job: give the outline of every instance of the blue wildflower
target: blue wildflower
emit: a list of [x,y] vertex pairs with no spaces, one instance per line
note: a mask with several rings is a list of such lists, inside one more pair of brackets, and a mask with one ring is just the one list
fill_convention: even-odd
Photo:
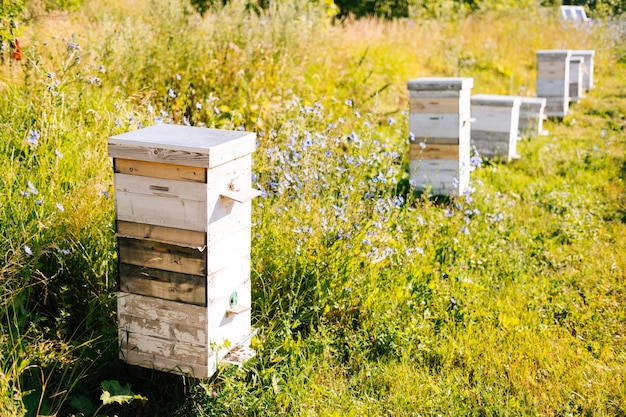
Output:
[[38,145],[38,141],[40,137],[40,132],[36,130],[30,130],[29,132],[28,139],[27,139],[29,143],[35,146]]

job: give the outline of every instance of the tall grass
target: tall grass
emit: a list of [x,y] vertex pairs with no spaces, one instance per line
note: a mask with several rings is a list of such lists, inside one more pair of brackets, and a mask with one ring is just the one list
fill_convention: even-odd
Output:
[[[1,263],[0,414],[56,414],[249,415],[617,415],[625,413],[624,274],[623,175],[624,66],[617,61],[624,45],[601,22],[591,27],[565,27],[550,8],[529,12],[492,12],[448,20],[354,21],[331,25],[322,6],[306,2],[272,3],[268,10],[250,9],[238,0],[199,16],[181,2],[157,0],[131,4],[86,2],[80,11],[35,22],[25,31],[25,64],[4,66],[0,80],[0,243]],[[128,368],[117,359],[115,310],[116,266],[112,174],[105,139],[114,134],[161,122],[255,131],[258,138],[253,183],[264,192],[254,205],[252,265],[256,357],[242,369],[224,368],[206,382]],[[407,173],[407,79],[419,76],[472,76],[476,93],[534,94],[534,51],[552,48],[595,49],[599,86],[561,123],[548,121],[549,136],[519,143],[522,159],[507,165],[487,161],[472,174],[472,193],[453,200],[414,195]],[[101,381],[118,380],[148,398],[146,405],[100,405]]]

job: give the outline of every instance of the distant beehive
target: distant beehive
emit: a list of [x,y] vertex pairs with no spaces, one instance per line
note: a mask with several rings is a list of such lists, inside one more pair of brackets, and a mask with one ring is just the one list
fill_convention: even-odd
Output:
[[577,102],[583,97],[584,93],[583,85],[584,63],[584,58],[580,56],[573,56],[570,58],[569,91],[570,102]]
[[409,128],[413,138],[410,144],[410,178],[418,190],[423,190],[430,186],[434,195],[459,195],[468,189],[470,168],[470,100],[473,78],[417,78],[408,81],[407,85],[409,90],[410,102]]
[[518,136],[532,138],[543,134],[543,123],[546,100],[545,98],[520,97],[519,123],[518,126]]
[[571,50],[572,57],[580,57],[584,58],[583,75],[583,90],[588,91],[594,88],[594,60],[595,50]]
[[251,330],[250,238],[251,228],[251,199],[258,194],[251,187],[251,155],[255,148],[256,136],[252,133],[169,125],[163,124],[111,137],[108,142],[109,152],[114,164],[116,218],[119,258],[120,291],[118,295],[120,358],[131,364],[204,378],[213,374],[218,364],[233,347],[248,347]]
[[483,157],[500,157],[507,161],[517,157],[516,146],[518,137],[519,114],[521,98],[517,96],[479,94],[471,97],[471,109],[473,121],[471,131],[471,146],[476,149]]
[[569,71],[571,52],[570,50],[544,50],[536,52],[537,60],[537,73],[536,96],[548,99],[547,100],[545,112],[547,116],[563,118],[569,112]]

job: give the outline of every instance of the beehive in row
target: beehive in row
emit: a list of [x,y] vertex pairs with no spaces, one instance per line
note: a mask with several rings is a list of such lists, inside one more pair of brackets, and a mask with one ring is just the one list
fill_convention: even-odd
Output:
[[553,117],[562,117],[566,116],[569,110],[569,71],[571,52],[570,50],[542,50],[536,52],[537,60],[537,72],[536,93],[537,97],[546,98],[546,115]]
[[584,94],[583,81],[583,75],[585,70],[584,63],[584,58],[580,56],[576,56],[572,55],[570,59],[569,76],[569,94],[570,102],[578,102],[582,98]]
[[516,147],[518,136],[519,113],[521,98],[517,96],[479,94],[471,97],[471,105],[473,122],[471,132],[471,146],[477,150],[483,157],[498,157],[508,161],[517,156]]
[[518,134],[519,137],[536,137],[543,134],[543,124],[546,102],[546,98],[522,97],[520,99]]
[[130,364],[186,374],[202,379],[214,373],[218,364],[233,347],[247,347],[251,329],[250,313],[251,301],[250,266],[251,199],[258,194],[251,187],[251,156],[255,148],[256,137],[253,133],[228,131],[162,124],[111,137],[108,144],[114,167],[116,220],[120,284],[118,307],[120,358]]
[[588,91],[594,88],[594,62],[595,50],[572,50],[572,57],[580,57],[584,59],[583,66],[582,87],[584,91]]
[[470,101],[473,78],[417,78],[408,81],[409,99],[410,103],[409,128],[411,133],[410,154],[410,178],[417,190],[423,190],[431,186],[433,195],[459,195],[466,191],[469,185],[470,159]]

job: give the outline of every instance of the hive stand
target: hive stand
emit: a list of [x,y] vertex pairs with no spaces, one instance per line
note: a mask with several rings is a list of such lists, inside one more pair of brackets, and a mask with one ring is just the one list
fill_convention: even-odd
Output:
[[251,245],[251,199],[259,193],[251,188],[251,159],[256,140],[254,133],[161,124],[111,137],[108,142],[109,155],[113,158],[120,289],[118,293],[118,319],[120,358],[130,364],[203,378],[211,376],[225,356],[236,348],[250,353],[251,317],[250,249]]
[[434,195],[460,195],[469,188],[470,162],[470,100],[473,78],[417,78],[408,81],[409,98],[410,104],[409,129],[412,135],[410,146],[410,181],[414,183],[417,190],[424,190],[430,186]]

